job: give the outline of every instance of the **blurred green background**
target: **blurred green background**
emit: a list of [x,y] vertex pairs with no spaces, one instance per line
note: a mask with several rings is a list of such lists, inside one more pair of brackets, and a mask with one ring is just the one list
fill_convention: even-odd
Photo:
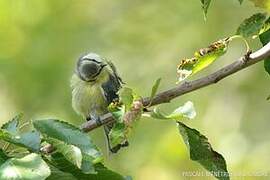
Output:
[[[115,1],[93,0],[0,0],[0,124],[6,122],[19,112],[24,112],[26,121],[34,119],[55,117],[79,125],[85,121],[75,113],[71,106],[71,94],[69,83],[77,57],[86,52],[95,52],[113,61],[125,82],[143,96],[149,95],[153,83],[159,76],[163,79],[159,90],[164,90],[176,86],[176,67],[181,58],[192,57],[194,51],[216,40],[234,34],[241,21],[256,12],[262,11],[246,0],[241,7],[237,0],[214,1],[210,7],[207,21],[204,21],[202,11],[198,0],[181,1],[177,0],[166,1],[160,0],[121,0]],[[190,126],[196,128],[208,137],[214,149],[223,154],[227,161],[229,172],[238,173],[270,172],[270,147],[269,136],[270,118],[269,103],[265,100],[269,92],[269,76],[263,70],[263,64],[259,63],[228,78],[217,84],[183,96],[161,107],[166,111],[170,111],[189,100],[194,102],[197,112],[197,118],[186,123]],[[142,119],[133,130],[129,148],[122,150],[119,154],[107,157],[106,162],[109,167],[124,174],[133,176],[135,180],[205,179],[213,179],[208,177],[182,177],[182,171],[204,171],[200,165],[190,160],[187,150],[177,131],[175,123],[150,119]],[[200,77],[218,68],[235,60],[246,51],[243,42],[237,40],[230,44],[229,52],[217,62],[193,78]],[[90,133],[96,143],[106,153],[102,128]],[[252,40],[251,47],[255,50],[260,47],[258,40]],[[247,177],[244,179],[267,179],[267,177]]]

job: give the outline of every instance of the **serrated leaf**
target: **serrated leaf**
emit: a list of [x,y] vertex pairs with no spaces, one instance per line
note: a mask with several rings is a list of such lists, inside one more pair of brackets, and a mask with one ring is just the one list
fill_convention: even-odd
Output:
[[191,159],[198,162],[199,163],[207,170],[213,174],[217,179],[224,180],[229,180],[229,174],[227,170],[226,162],[222,155],[217,152],[213,150],[207,138],[195,129],[193,129],[178,121],[178,125],[179,131],[182,136],[185,143],[189,150]]
[[124,123],[120,123],[119,122],[115,123],[109,134],[110,142],[112,144],[110,144],[112,148],[118,145],[119,144],[123,143],[126,139],[126,127]]
[[16,145],[19,146],[26,148],[32,151],[39,151],[41,139],[40,141],[40,135],[38,132],[34,131],[24,133],[20,134],[15,134],[17,135],[12,134],[5,130],[0,130],[0,139],[1,139],[8,142]]
[[158,89],[161,81],[161,78],[157,79],[152,87],[152,89],[150,99],[150,105],[152,101],[157,92]]
[[74,165],[78,167],[79,168],[81,168],[82,160],[83,155],[82,154],[81,150],[77,147],[73,145],[69,145],[63,142],[56,139],[50,138],[49,138],[45,140],[52,145],[56,150],[56,152],[58,152],[62,154],[66,159]]
[[88,179],[95,180],[104,180],[108,179],[113,180],[125,180],[125,177],[119,174],[108,169],[102,164],[101,163],[95,164],[95,169],[97,172],[97,174],[85,174],[80,171],[80,169],[79,169],[64,158],[62,154],[58,153],[55,153],[51,155],[51,161],[52,165],[63,172],[69,173],[71,174],[78,179],[83,180],[90,180]]
[[202,5],[202,8],[204,13],[204,17],[206,20],[206,16],[208,11],[209,5],[210,7],[211,0],[200,0]]
[[250,37],[254,36],[259,35],[260,31],[264,26],[264,25],[266,18],[266,14],[262,13],[257,13],[248,18],[243,21],[238,28],[236,34],[248,38],[246,37]]
[[[259,36],[260,40],[263,45],[265,45],[270,42],[270,29],[268,29],[268,30]],[[270,58],[268,58],[264,60],[264,67],[266,71],[270,76]],[[266,21],[270,21],[269,19]]]
[[184,80],[190,76],[198,72],[207,67],[211,64],[218,58],[223,55],[227,52],[228,44],[231,40],[230,38],[226,38],[221,40],[220,40],[211,44],[211,45],[206,48],[203,48],[196,52],[195,53],[193,58],[181,60],[180,64],[178,65],[177,72],[179,76],[178,82],[180,82]]
[[17,134],[18,132],[18,128],[17,130],[19,122],[21,119],[23,115],[24,114],[19,114],[17,115],[13,118],[13,119],[2,125],[1,129],[5,129],[6,130],[10,133],[13,134]]
[[134,98],[133,94],[133,90],[132,89],[127,87],[124,87],[119,90],[119,94],[120,102],[121,102],[125,105],[126,109],[127,112],[128,108],[129,110],[133,102]]
[[48,166],[39,155],[33,153],[21,158],[12,158],[8,160],[3,164],[0,167],[0,179],[10,180],[13,179],[35,179],[42,180],[47,178],[50,174],[50,170]]
[[66,122],[61,121],[53,119],[49,119],[45,120],[38,120],[33,122],[34,127],[43,134],[51,138],[53,138],[62,141],[67,144],[76,146],[80,149],[83,155],[82,163],[81,168],[84,172],[85,173],[95,173],[94,169],[93,168],[93,164],[101,161],[102,159],[102,155],[101,153],[93,143],[89,136],[76,127]]
[[196,115],[196,112],[193,103],[190,101],[189,101],[184,104],[184,105],[179,107],[172,112],[171,114],[167,115],[166,115],[159,110],[158,108],[154,108],[153,112],[149,115],[152,117],[158,119],[168,119],[175,120],[179,121],[187,118],[188,119],[194,119]]

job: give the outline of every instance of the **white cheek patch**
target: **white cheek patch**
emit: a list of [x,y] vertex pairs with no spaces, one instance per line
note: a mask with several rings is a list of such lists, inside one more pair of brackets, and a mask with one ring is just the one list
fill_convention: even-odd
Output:
[[90,53],[86,55],[81,59],[92,59],[96,61],[101,63],[102,62],[102,58],[97,54],[94,53]]

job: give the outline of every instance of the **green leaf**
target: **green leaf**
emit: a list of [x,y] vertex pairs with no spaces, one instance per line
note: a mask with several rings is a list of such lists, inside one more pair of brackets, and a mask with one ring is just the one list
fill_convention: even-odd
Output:
[[220,40],[211,44],[211,45],[206,48],[203,48],[196,52],[195,53],[193,58],[181,60],[180,64],[178,65],[177,72],[179,76],[178,82],[180,82],[184,80],[191,75],[192,75],[198,72],[207,67],[211,64],[218,58],[223,55],[227,52],[228,44],[231,40],[231,38],[227,38]]
[[210,172],[217,178],[221,180],[229,180],[229,173],[228,173],[226,164],[225,160],[222,155],[217,152],[213,150],[207,138],[195,129],[190,128],[184,124],[178,121],[178,125],[179,131],[182,136],[184,141],[190,152],[190,158],[195,161],[199,162],[204,168]]
[[120,123],[118,122],[116,123],[115,123],[109,134],[110,142],[112,144],[110,144],[112,148],[118,145],[119,144],[123,143],[127,138],[126,137],[126,127],[124,123]]
[[133,94],[133,90],[132,89],[127,87],[124,87],[119,90],[119,94],[120,102],[121,102],[125,105],[126,109],[126,111],[129,110],[132,105],[134,98]]
[[67,144],[76,146],[77,147],[81,150],[83,156],[81,168],[84,172],[85,173],[95,173],[95,172],[93,168],[93,164],[101,161],[102,159],[102,155],[101,153],[93,143],[89,136],[76,127],[66,122],[61,121],[52,119],[48,119],[46,120],[38,120],[33,122],[34,127],[43,134],[47,136],[61,141]]
[[243,21],[238,28],[236,34],[240,35],[247,38],[247,37],[251,37],[255,35],[255,36],[259,35],[259,34],[261,30],[264,26],[264,25],[266,18],[266,14],[261,13],[257,13],[248,18]]
[[178,121],[186,118],[189,119],[194,119],[196,115],[196,112],[193,103],[190,101],[189,101],[184,104],[184,105],[179,107],[172,112],[171,114],[167,115],[166,115],[159,110],[158,108],[154,108],[153,112],[149,115],[152,117],[158,119],[169,119],[176,120]]
[[241,5],[243,2],[243,0],[238,0]]
[[97,172],[97,174],[85,174],[81,172],[78,168],[64,158],[62,154],[58,153],[55,153],[51,155],[51,165],[52,165],[63,172],[69,173],[71,174],[78,179],[83,180],[90,180],[88,179],[95,180],[107,180],[105,179],[114,180],[126,180],[124,179],[126,178],[121,175],[108,169],[102,164],[101,163],[95,164],[95,168]]
[[270,0],[249,0],[253,2],[256,7],[258,7],[263,8],[269,12],[270,10]]
[[210,7],[211,0],[200,0],[202,5],[202,8],[204,13],[204,17],[206,20],[206,16],[208,11],[209,5]]
[[270,100],[270,94],[267,98],[267,100]]
[[8,157],[5,152],[1,149],[0,150],[0,167],[8,158]]
[[20,135],[20,139],[19,142],[25,145],[25,147],[34,151],[39,151],[40,147],[40,145],[41,141],[39,132],[38,132],[34,130],[30,132],[23,133]]
[[33,153],[21,158],[12,158],[8,160],[3,164],[0,167],[0,179],[10,180],[13,179],[36,179],[40,180],[45,179],[50,175],[50,170],[48,166],[42,159],[39,155]]
[[33,131],[20,134],[15,134],[17,135],[12,134],[5,130],[0,130],[0,139],[1,139],[8,142],[16,145],[19,146],[23,147],[35,152],[39,151],[41,139],[40,141],[40,135],[37,131]]
[[169,115],[169,118],[174,119],[180,119],[184,118],[193,119],[196,117],[196,113],[193,103],[190,101],[186,102],[183,106],[181,106],[178,108],[173,112]]
[[56,152],[58,152],[62,154],[66,159],[74,165],[78,167],[79,168],[81,168],[82,162],[82,158],[83,156],[81,150],[77,147],[73,145],[69,145],[63,142],[56,139],[51,138],[47,138],[46,141],[50,143],[56,150]]
[[109,133],[110,145],[112,148],[118,145],[119,144],[125,143],[130,133],[132,127],[135,122],[141,118],[143,110],[143,105],[141,101],[139,100],[134,100],[132,104],[128,111],[125,112],[123,109],[126,109],[122,106],[124,105],[112,103],[109,105],[108,109],[113,115],[116,120],[116,122],[113,127],[110,131]]
[[268,58],[264,60],[264,67],[266,71],[266,73],[267,71],[270,76],[270,58]]
[[161,81],[161,78],[157,79],[152,87],[152,89],[150,99],[150,105],[152,101],[157,92],[158,89]]
[[23,115],[24,114],[20,114],[16,115],[11,121],[9,121],[6,123],[2,125],[1,129],[5,129],[6,130],[10,133],[12,134],[16,134],[18,133],[18,129],[17,129],[19,122],[21,119]]
[[[259,36],[260,40],[263,45],[265,45],[270,42],[270,29],[267,30],[267,31],[260,35]],[[264,60],[264,67],[266,71],[270,76],[270,58],[268,58]],[[268,22],[270,21],[270,17],[267,21]]]
[[22,114],[18,114],[20,115],[15,116],[12,120],[8,122],[3,125],[2,126],[0,130],[0,139],[4,140],[10,143],[26,148],[32,151],[39,151],[41,139],[40,141],[40,135],[37,131],[33,131],[22,133],[19,132],[18,124],[21,119],[23,115]]
[[108,108],[114,118],[117,122],[123,122],[122,116],[123,117],[125,113],[125,108],[123,107],[115,107],[114,109],[110,107],[112,106],[110,104],[109,108]]
[[51,175],[47,178],[45,179],[48,180],[57,180],[55,179],[64,180],[79,180],[72,175],[72,174],[65,172],[62,171],[51,165],[49,165],[49,166],[51,170]]

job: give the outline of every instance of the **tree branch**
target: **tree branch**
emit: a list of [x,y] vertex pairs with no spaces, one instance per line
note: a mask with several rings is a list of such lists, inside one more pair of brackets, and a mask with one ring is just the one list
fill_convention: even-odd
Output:
[[[248,54],[242,57],[230,64],[220,69],[213,73],[206,76],[193,81],[185,82],[176,87],[160,93],[155,96],[152,101],[150,106],[152,106],[164,103],[169,103],[173,99],[180,96],[204,87],[209,85],[214,84],[228,76],[229,76],[243,69],[261,61],[270,56],[270,42],[257,51],[251,54]],[[109,113],[104,115],[100,118],[101,123],[99,124],[93,121],[88,121],[81,125],[81,129],[85,132],[88,132],[103,125],[114,121],[113,116]],[[150,97],[147,97],[142,100],[144,106],[150,105]]]
[[[204,87],[218,82],[226,77],[231,75],[243,69],[261,61],[270,56],[270,42],[257,51],[251,54],[250,53],[240,58],[236,61],[220,69],[213,73],[206,76],[193,81],[185,82],[176,87],[160,93],[155,96],[151,101],[150,97],[142,98],[142,102],[144,106],[152,106],[164,103],[169,103],[173,99],[180,96]],[[111,122],[115,121],[110,113],[108,113],[100,117],[100,122],[98,125],[96,121],[88,121],[81,125],[81,131],[88,132],[99,127]],[[41,151],[48,154],[54,151],[54,149],[50,144],[41,148]]]

